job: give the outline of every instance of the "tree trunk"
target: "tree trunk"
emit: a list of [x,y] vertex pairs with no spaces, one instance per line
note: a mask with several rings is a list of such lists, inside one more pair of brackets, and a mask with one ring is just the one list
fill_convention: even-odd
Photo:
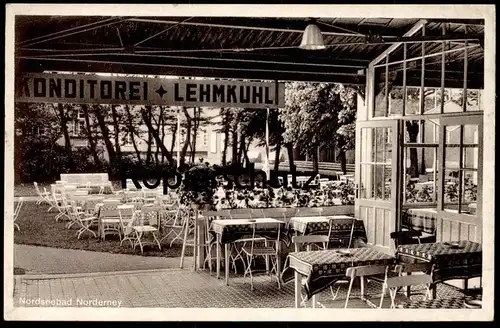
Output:
[[287,143],[286,146],[287,151],[288,155],[290,170],[294,165],[294,152],[292,143]]
[[244,149],[243,148],[243,153],[244,159],[246,163],[244,164],[248,167],[250,165],[250,161],[248,155],[248,151],[251,144],[253,140],[253,137],[249,137],[248,143],[247,143],[245,147],[245,143],[243,143]]
[[224,165],[224,167],[227,163],[227,154],[228,144],[229,136],[229,132],[230,131],[226,130],[224,132],[224,143],[222,155],[222,165]]
[[319,160],[318,155],[318,149],[316,146],[316,151],[313,151],[312,155],[313,163],[313,171],[316,175],[319,171],[318,164]]
[[82,104],[82,108],[84,113],[87,136],[92,154],[96,165],[99,169],[103,168],[101,163],[97,152],[96,145],[95,141],[92,135],[90,120],[88,110],[88,108],[86,104]]
[[60,118],[61,128],[61,129],[63,133],[65,144],[65,151],[67,155],[69,163],[70,168],[74,168],[74,163],[72,157],[71,145],[70,138],[67,126],[68,119],[66,114],[64,108],[63,104],[58,104],[58,109]]
[[245,146],[246,145],[245,140],[246,139],[244,135],[242,133],[240,136],[238,154],[238,163],[243,164],[243,158]]
[[231,162],[234,163],[232,164],[237,163],[238,153],[238,132],[237,130],[233,128],[233,129],[231,132],[232,151],[232,155]]
[[103,140],[107,149],[110,162],[111,165],[115,165],[117,164],[116,159],[116,154],[113,145],[110,140],[109,129],[108,131],[104,117],[102,113],[103,107],[98,105],[95,111],[95,114],[97,118],[100,129],[101,129]]
[[120,145],[119,136],[119,131],[120,131],[119,127],[118,116],[115,105],[111,105],[113,122],[114,132],[115,147],[116,147],[117,160],[121,163],[122,159],[121,149]]
[[[164,144],[165,136],[165,118],[162,114],[161,118],[161,127],[162,135],[161,139],[163,145]],[[161,162],[163,165],[165,158],[162,153],[161,160]],[[162,112],[163,114],[163,105],[162,107]],[[171,151],[172,153],[172,150]]]
[[185,107],[182,107],[185,116],[187,120],[186,125],[186,139],[182,148],[180,156],[180,162],[181,166],[185,164],[185,158],[190,141],[192,122],[192,120],[190,116]]
[[151,128],[153,129],[148,129],[148,135],[146,164],[150,164],[152,160],[152,152],[151,154],[153,138],[152,134],[152,130],[154,130],[153,126],[152,125],[152,106],[146,106],[147,114],[147,116],[142,118],[146,121],[146,125],[153,127]]
[[147,114],[146,110],[142,109],[141,110],[141,114],[148,128],[148,130],[152,135],[152,136],[162,152],[162,153],[167,159],[168,163],[173,163],[173,158],[171,154],[164,145],[161,141],[157,130],[155,130],[150,121],[147,120]]
[[341,167],[341,169],[344,175],[348,174],[347,173],[346,152],[342,149],[340,149],[339,152],[338,158],[340,159]]
[[177,124],[175,124],[172,130],[172,140],[170,150],[171,153],[173,153],[174,147],[176,143],[177,139],[176,141],[177,135]]
[[274,171],[276,172],[280,171],[279,170],[280,154],[281,150],[281,143],[282,142],[278,141],[275,148],[275,154]]
[[142,166],[142,160],[140,154],[140,152],[135,141],[134,125],[133,124],[132,117],[129,106],[127,104],[125,107],[127,112],[127,116],[128,120],[127,119],[128,124],[128,128],[133,146],[137,156],[139,164]]
[[199,108],[195,107],[194,109],[194,113],[193,118],[194,116],[193,131],[193,136],[191,157],[191,161],[194,163],[195,162],[196,146],[197,136],[199,124],[199,117],[197,113],[197,110],[199,114]]

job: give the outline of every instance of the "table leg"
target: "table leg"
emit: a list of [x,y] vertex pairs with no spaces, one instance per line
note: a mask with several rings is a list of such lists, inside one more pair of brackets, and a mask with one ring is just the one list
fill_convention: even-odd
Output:
[[229,243],[225,243],[225,284],[228,285],[229,275],[229,262],[230,254],[230,245]]
[[216,267],[216,276],[218,280],[220,277],[220,258],[221,248],[220,250],[221,244],[220,245],[221,240],[221,236],[222,235],[218,234],[216,236],[217,241],[216,242],[216,262],[217,260]]
[[316,307],[316,295],[313,295],[312,298],[312,308],[315,309]]
[[279,276],[281,272],[281,249],[280,249],[281,244],[278,240],[276,243],[277,256],[276,261],[276,268],[277,272],[276,273],[279,280]]
[[296,270],[294,274],[295,278],[295,308],[299,308],[300,307],[301,299],[301,279],[300,275]]

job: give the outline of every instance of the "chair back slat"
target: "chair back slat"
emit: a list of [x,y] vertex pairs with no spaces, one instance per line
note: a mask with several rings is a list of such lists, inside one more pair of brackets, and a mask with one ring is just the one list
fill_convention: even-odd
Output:
[[395,277],[391,277],[386,279],[386,284],[387,288],[392,288],[412,286],[425,285],[431,284],[433,282],[431,276],[424,274],[420,275],[408,275]]
[[400,275],[403,273],[424,272],[432,272],[433,266],[433,264],[429,262],[425,262],[423,263],[405,263],[396,265],[395,270],[396,273],[397,271]]
[[382,274],[386,274],[388,269],[388,266],[384,265],[369,265],[367,266],[361,266],[348,268],[346,272],[346,276],[353,278],[358,277],[374,275]]
[[[295,252],[298,252],[300,248],[300,245],[307,244],[311,244],[322,243],[323,245],[323,249],[326,249],[329,241],[329,237],[325,235],[305,235],[301,236],[293,236],[292,239],[292,243],[294,244]],[[307,245],[307,251],[310,251],[310,246],[312,245]]]
[[320,207],[314,208],[300,207],[302,208],[298,208],[297,213],[294,215],[299,217],[316,216],[321,216],[322,214],[322,208]]

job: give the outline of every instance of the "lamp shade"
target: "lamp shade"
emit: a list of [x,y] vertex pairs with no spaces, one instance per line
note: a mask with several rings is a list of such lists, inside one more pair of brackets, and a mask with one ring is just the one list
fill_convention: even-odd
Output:
[[302,41],[299,47],[300,49],[309,50],[320,50],[326,48],[324,44],[322,35],[320,30],[317,25],[313,24],[309,24],[306,28],[303,34]]

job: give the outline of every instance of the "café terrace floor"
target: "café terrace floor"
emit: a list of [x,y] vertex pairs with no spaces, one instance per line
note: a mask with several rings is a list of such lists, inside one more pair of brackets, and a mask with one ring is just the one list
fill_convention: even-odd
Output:
[[[26,304],[26,300],[72,300],[72,307],[76,306],[77,299],[84,300],[121,301],[120,307],[207,308],[294,308],[294,285],[292,281],[278,289],[275,279],[266,275],[254,276],[254,283],[255,291],[250,290],[249,278],[243,278],[241,274],[230,276],[229,286],[225,286],[222,279],[217,280],[213,272],[211,276],[208,271],[195,272],[187,269],[178,269],[151,270],[147,271],[43,276],[16,276],[14,290],[14,306],[18,307],[39,306]],[[342,284],[335,302],[331,298],[331,294],[329,289],[319,294],[318,300],[327,308],[343,308],[348,284]],[[443,284],[438,284],[437,297],[442,298],[463,297],[462,292],[455,287]],[[370,308],[367,304],[355,297],[360,295],[359,285],[355,285],[349,304],[349,308]],[[375,282],[366,284],[366,294],[375,296],[371,299],[376,305],[380,299],[376,296],[381,290],[381,285]],[[390,301],[388,295],[384,302],[384,308],[389,307]],[[411,300],[418,299],[421,295],[414,295]]]

